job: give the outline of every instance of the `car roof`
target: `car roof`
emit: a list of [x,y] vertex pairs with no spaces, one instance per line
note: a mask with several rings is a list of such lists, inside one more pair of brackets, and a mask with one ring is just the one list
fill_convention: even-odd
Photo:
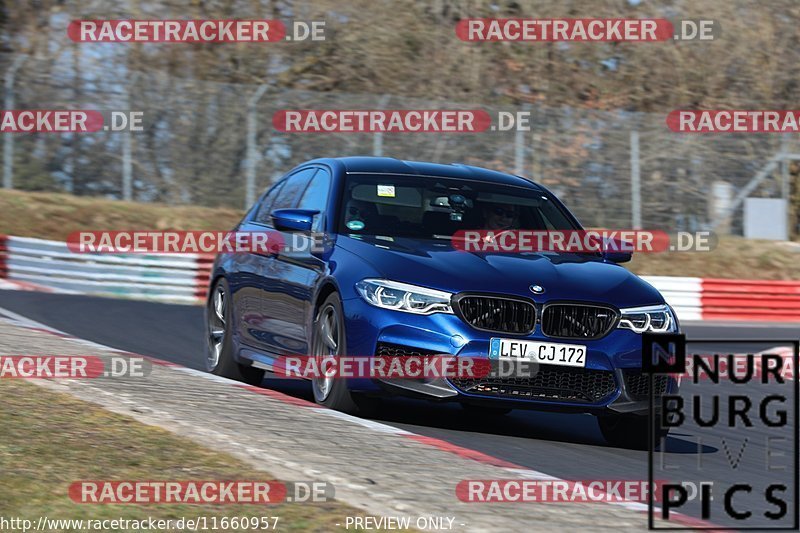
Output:
[[428,162],[410,161],[387,157],[352,156],[336,158],[315,160],[317,162],[325,162],[336,161],[341,163],[347,173],[403,174],[408,175],[418,175],[455,178],[469,180],[493,182],[503,184],[521,186],[542,190],[539,186],[533,182],[521,177],[497,171],[474,166],[459,164],[440,164]]

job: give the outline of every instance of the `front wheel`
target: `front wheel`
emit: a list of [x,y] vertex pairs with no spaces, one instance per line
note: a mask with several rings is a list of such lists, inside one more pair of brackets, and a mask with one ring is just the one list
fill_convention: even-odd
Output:
[[[610,445],[617,447],[644,450],[648,447],[651,424],[650,417],[646,415],[603,415],[597,417],[598,425],[603,436]],[[667,436],[669,428],[655,427],[655,449],[660,446],[662,438]]]
[[[311,355],[317,359],[317,368],[323,368],[324,359],[336,358],[346,354],[346,342],[344,316],[342,308],[341,300],[337,293],[332,293],[324,301],[318,309],[314,323],[311,346]],[[376,410],[376,400],[354,396],[347,387],[346,380],[335,375],[326,376],[312,379],[312,388],[315,400],[319,404],[338,411],[364,416],[371,414]],[[331,367],[336,368],[334,363]]]
[[232,327],[232,308],[230,300],[230,291],[227,281],[223,278],[216,282],[212,290],[206,309],[206,325],[207,347],[206,368],[210,373],[254,385],[258,385],[262,382],[264,375],[264,370],[239,364],[235,360],[233,356]]

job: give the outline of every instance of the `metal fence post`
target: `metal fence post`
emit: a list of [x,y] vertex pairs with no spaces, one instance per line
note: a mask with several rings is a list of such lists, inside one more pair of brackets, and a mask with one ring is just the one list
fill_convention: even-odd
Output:
[[518,126],[515,135],[515,141],[514,174],[521,175],[524,171],[524,142],[525,142],[523,129]]
[[250,208],[255,200],[256,149],[256,129],[257,125],[256,116],[256,105],[268,88],[267,84],[262,84],[248,101],[246,113],[246,168],[245,201],[244,209],[246,210]]
[[[376,132],[373,137],[373,156],[378,157],[383,157],[383,132]],[[380,99],[378,105],[378,109],[384,109],[389,100],[390,96],[388,95],[383,95]]]
[[122,144],[122,196],[124,201],[132,201],[132,158],[131,133],[129,129],[123,130]]
[[[127,128],[123,131],[122,142],[122,195],[124,201],[132,201],[132,134],[130,130],[130,122]],[[124,94],[125,104],[125,111],[129,113],[128,120],[130,120],[130,88],[135,82],[139,76],[139,72],[134,72],[129,81],[125,85]]]
[[781,148],[780,148],[782,160],[781,161],[781,198],[789,202],[790,198],[789,185],[789,161],[787,157],[788,151],[788,144],[785,135],[781,137]]
[[641,229],[642,225],[641,202],[641,191],[640,158],[639,135],[638,130],[632,130],[630,134],[630,151],[631,173],[631,215],[632,229]]
[[786,136],[784,134],[781,138],[781,154],[782,158],[781,165],[781,197],[786,203],[786,220],[787,236],[790,241],[794,233],[794,229],[792,226],[792,206],[790,184],[790,167],[789,169],[790,160],[788,157],[788,144]]
[[[519,120],[516,120],[515,144],[514,173],[518,175],[524,174],[525,170],[525,136],[526,130],[519,124]],[[527,112],[527,116],[530,117],[530,105],[527,104],[523,106],[523,110]],[[530,122],[528,122],[527,128],[530,128]]]
[[[3,156],[3,187],[9,189],[13,189],[13,162],[14,152],[13,148],[14,138],[14,134],[8,133],[4,135]],[[5,74],[5,91],[4,106],[5,110],[10,111],[14,109],[14,83],[16,73],[26,59],[26,55],[18,55],[14,59],[11,65]]]

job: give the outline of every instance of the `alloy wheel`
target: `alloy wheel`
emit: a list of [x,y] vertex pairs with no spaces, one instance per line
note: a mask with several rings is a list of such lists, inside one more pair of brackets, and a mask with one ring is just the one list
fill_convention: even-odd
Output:
[[226,301],[227,297],[224,287],[217,285],[212,296],[207,313],[207,319],[208,323],[207,327],[209,348],[207,358],[207,366],[209,370],[215,369],[219,363],[225,340],[226,317],[225,314]]
[[[329,363],[331,368],[336,368],[335,361],[339,351],[340,336],[338,315],[335,306],[327,305],[320,312],[315,325],[314,345],[312,355],[316,358],[317,367],[321,369],[327,367]],[[322,377],[313,379],[312,384],[315,399],[319,402],[325,401],[330,394],[334,384],[335,372],[331,370]]]

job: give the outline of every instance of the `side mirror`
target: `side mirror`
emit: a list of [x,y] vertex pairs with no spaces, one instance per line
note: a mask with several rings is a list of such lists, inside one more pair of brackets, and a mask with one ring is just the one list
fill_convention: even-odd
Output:
[[295,232],[306,232],[311,231],[313,222],[313,217],[319,213],[319,210],[302,209],[277,209],[270,214],[276,229],[280,231]]
[[604,242],[603,257],[605,261],[616,263],[622,263],[631,261],[633,248],[631,243],[617,238],[613,238]]
[[631,261],[632,257],[632,252],[614,251],[607,251],[609,250],[603,252],[603,257],[605,261],[616,263],[622,263]]

